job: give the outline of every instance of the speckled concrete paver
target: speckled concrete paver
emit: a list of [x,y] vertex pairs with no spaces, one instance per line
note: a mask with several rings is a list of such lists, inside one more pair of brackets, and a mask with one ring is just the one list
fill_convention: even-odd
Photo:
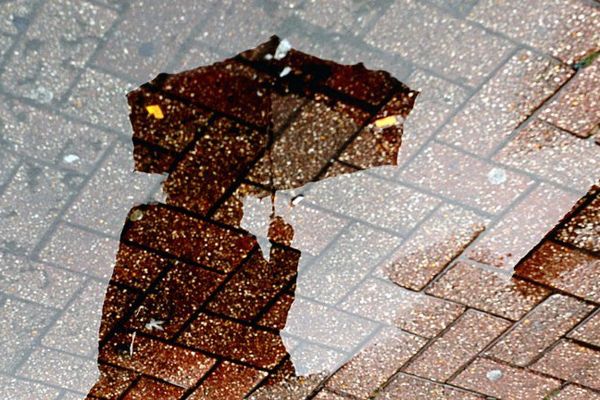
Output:
[[[600,177],[598,67],[600,8],[594,0],[345,1],[187,1],[176,2],[101,0],[84,1],[12,0],[0,3],[0,352],[0,398],[66,400],[87,399],[239,399],[260,386],[255,398],[340,400],[377,399],[461,399],[586,400],[600,398],[598,378],[600,361],[600,220],[598,191],[591,190],[558,226],[554,226]],[[225,230],[237,220],[235,195],[216,212],[210,224],[169,214],[166,227],[136,230],[138,220],[120,245],[120,233],[129,210],[136,204],[165,200],[160,190],[161,175],[134,173],[126,93],[161,72],[176,72],[221,60],[267,40],[272,33],[287,38],[303,52],[345,63],[364,62],[368,68],[386,70],[420,94],[405,125],[398,169],[377,168],[349,180],[339,176],[305,189],[303,201],[287,214],[303,247],[296,298],[284,282],[267,281],[284,294],[262,314],[262,300],[239,293],[253,291],[241,268],[239,278],[207,314],[185,325],[195,310],[192,302],[174,311],[169,306],[180,287],[196,288],[197,294],[235,267],[223,259],[198,282],[194,268],[211,258],[192,245],[175,255],[164,232],[178,222]],[[280,363],[276,333],[284,329],[289,308],[305,314],[304,324],[290,325],[283,340],[299,370],[313,371],[335,359],[350,360],[336,372],[311,375],[273,384],[295,370],[290,359]],[[229,358],[217,361],[204,351],[223,339],[204,334],[206,327],[224,326],[246,338],[245,349],[252,349],[255,334],[274,351],[263,353],[231,347]],[[364,135],[360,146],[350,149],[332,164],[328,177],[368,167],[362,149],[374,138]],[[138,295],[145,300],[138,315],[126,317],[127,334],[111,335],[108,328],[128,311]],[[98,336],[120,351],[100,353],[105,366],[98,378]],[[165,329],[144,329],[148,319],[159,315],[173,325]],[[237,295],[250,305],[246,310],[227,307]],[[159,255],[131,245],[141,240],[162,251]],[[179,197],[180,204],[200,212],[202,205]],[[266,367],[276,366],[279,377],[266,382]],[[173,150],[168,143],[155,141],[153,151]],[[129,354],[132,330],[141,332],[133,341],[137,353]],[[107,324],[98,332],[104,299]],[[256,316],[258,331],[241,323]],[[291,202],[284,195],[278,207],[284,212]],[[185,261],[174,268],[172,255]],[[236,193],[250,190],[246,181]]]

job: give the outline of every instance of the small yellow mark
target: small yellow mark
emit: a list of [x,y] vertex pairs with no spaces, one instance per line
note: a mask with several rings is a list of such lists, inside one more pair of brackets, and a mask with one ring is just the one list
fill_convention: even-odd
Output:
[[155,118],[158,119],[163,119],[164,117],[164,115],[160,106],[158,105],[148,105],[150,106],[146,106],[146,108],[147,112]]
[[394,125],[398,122],[396,116],[389,116],[376,120],[374,125],[378,128],[386,128]]

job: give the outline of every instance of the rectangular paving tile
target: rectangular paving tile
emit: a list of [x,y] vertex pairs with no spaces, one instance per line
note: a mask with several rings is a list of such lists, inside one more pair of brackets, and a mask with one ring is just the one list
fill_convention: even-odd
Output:
[[567,340],[561,340],[552,350],[547,353],[530,368],[561,379],[580,384],[596,390],[600,390],[600,383],[597,378],[600,376],[600,352],[574,343]]
[[372,339],[362,351],[348,362],[329,379],[326,386],[355,396],[359,398],[367,398],[390,377],[426,343],[426,339],[420,338],[390,327],[386,327]]
[[98,375],[96,361],[91,359],[86,359],[50,349],[37,348],[31,355],[17,373],[16,375],[81,393],[86,393],[94,384]]
[[573,327],[591,311],[593,307],[573,298],[557,294],[551,296],[538,306],[523,319],[515,324],[514,328],[489,350],[487,354],[516,366],[526,366],[544,351],[548,347]]
[[42,339],[42,344],[47,347],[82,356],[92,356],[97,352],[98,344],[98,333],[102,312],[102,305],[107,285],[93,281],[88,283],[86,287],[62,314]]
[[571,249],[550,241],[546,241],[515,269],[515,274],[558,289],[595,302],[600,302],[600,283],[597,277],[600,270],[600,259],[579,251]]
[[590,4],[582,1],[538,0],[523,2],[516,0],[501,1],[485,0],[479,2],[469,15],[469,19],[474,20],[493,30],[549,53],[567,63],[571,63],[578,60],[592,50],[600,37],[598,31],[595,27],[600,23],[600,12]]
[[143,373],[183,387],[188,388],[195,384],[210,368],[214,364],[215,360],[201,353],[177,346],[164,343],[157,340],[139,335],[121,333],[115,336],[100,349],[99,360]]
[[89,395],[104,399],[118,398],[133,382],[138,375],[138,373],[128,370],[104,364],[99,364],[100,374],[96,383],[93,388],[90,388]]
[[[340,236],[332,246],[306,270],[300,272],[301,277],[298,281],[297,294],[306,297],[328,304],[335,304],[343,300],[346,295],[350,293],[354,287],[376,267],[376,263],[384,257],[401,239],[381,231],[377,231],[361,224],[354,224]],[[350,259],[347,254],[354,254]]]
[[214,353],[232,360],[242,361],[256,367],[269,369],[275,367],[286,354],[286,350],[278,335],[230,320],[201,313],[181,335],[178,341],[186,345],[197,349]]
[[220,364],[202,383],[190,396],[188,400],[214,400],[242,398],[268,374],[265,372],[225,361]]
[[34,246],[44,233],[52,224],[80,182],[80,178],[75,176],[39,165],[26,162],[20,166],[15,175],[0,196],[0,206],[2,222],[0,226],[0,246],[15,252],[26,254],[32,250]]
[[61,390],[56,388],[29,381],[11,376],[0,374],[0,396],[5,399],[18,400],[30,400],[32,397],[38,400],[56,400]]
[[[577,72],[575,76],[544,109],[540,112],[540,118],[549,122],[565,130],[582,137],[589,137],[600,122],[600,112],[597,105],[600,101],[600,95],[596,89],[600,84],[600,62],[596,61],[591,65],[584,68]],[[600,12],[597,12],[597,19],[600,23]]]
[[534,111],[542,102],[553,94],[572,73],[567,67],[551,59],[536,55],[528,51],[520,51],[511,58],[477,93],[440,133],[438,138],[480,155],[487,155],[493,152],[495,148],[508,138],[512,131]]
[[[68,221],[79,225],[86,226],[118,238],[129,210],[134,204],[145,202],[151,191],[163,178],[141,173],[131,173],[134,167],[132,150],[129,146],[118,144],[103,161],[93,175],[80,192],[68,211],[66,217]],[[114,195],[117,193],[126,193],[126,195]]]
[[569,384],[564,388],[555,396],[550,399],[554,400],[600,400],[600,394],[584,388],[571,384]]
[[[83,1],[76,7],[67,1],[54,1],[48,3],[44,3],[19,43],[17,49],[10,58],[2,76],[3,85],[12,92],[41,103],[49,103],[60,98],[64,94],[79,70],[81,70],[117,16],[113,10]],[[60,57],[54,56],[61,53]]]
[[50,324],[55,311],[33,303],[29,303],[11,299],[6,299],[0,302],[0,314],[3,322],[0,326],[0,337],[2,337],[2,342],[0,342],[0,350],[3,356],[0,359],[0,372],[10,372],[28,355],[29,351],[36,341],[44,328]]
[[494,266],[507,271],[512,271],[519,261],[529,253],[559,222],[577,201],[578,196],[548,184],[540,184],[502,217],[500,221],[485,231],[478,242],[470,248],[468,254],[469,258]]
[[390,384],[383,389],[375,398],[379,400],[394,400],[398,399],[407,400],[421,400],[425,399],[448,400],[473,400],[484,399],[484,396],[479,395],[445,385],[422,379],[409,375],[400,373],[392,380]]
[[4,147],[18,153],[42,160],[55,163],[78,172],[88,172],[98,160],[112,139],[110,134],[83,124],[71,121],[54,113],[32,107],[18,101],[0,95],[0,111],[3,121],[0,125],[0,138]]
[[502,316],[509,319],[518,320],[527,312],[548,295],[548,290],[530,283],[507,277],[503,274],[491,271],[463,262],[458,262],[425,292]]
[[481,351],[494,339],[510,326],[510,322],[476,310],[467,310],[442,336],[435,340],[415,359],[404,369],[406,372],[434,380],[443,382],[447,380],[458,370]]
[[399,181],[409,183],[488,213],[495,214],[505,209],[534,182],[524,175],[505,170],[447,146],[437,143],[432,143],[426,148],[419,155],[398,174]]
[[81,285],[84,279],[82,276],[62,269],[45,264],[31,261],[25,257],[17,256],[0,251],[0,291],[20,298],[56,308],[61,308]]
[[499,398],[514,399],[542,399],[551,394],[560,387],[561,382],[555,379],[544,377],[531,372],[502,364],[489,360],[480,357],[471,364],[459,375],[452,382],[453,384],[482,393]]
[[564,227],[556,233],[556,237],[561,241],[572,245],[576,247],[594,252],[600,253],[600,237],[597,230],[600,225],[600,194],[597,194],[595,198],[587,205],[575,215],[567,221]]
[[[358,172],[348,175],[342,175],[322,181],[317,185],[311,186],[303,192],[306,203],[330,210],[380,227],[400,232],[404,232],[410,230],[420,221],[438,204],[439,200],[418,191],[395,182],[374,177],[372,169],[370,173],[364,172]],[[383,170],[390,167],[379,168],[377,172]]]
[[204,4],[192,1],[182,1],[175,3],[132,3],[127,11],[98,56],[96,64],[112,71],[126,74],[136,81],[145,81],[165,71],[167,66],[176,55],[184,41],[191,33],[194,26],[205,19],[211,8]]
[[472,242],[483,230],[487,220],[473,212],[451,205],[443,205],[418,227],[380,267],[382,274],[401,286],[416,290],[420,290],[436,275],[440,272]]
[[433,135],[437,129],[441,127],[450,114],[460,106],[468,97],[468,90],[420,70],[416,70],[407,79],[406,84],[412,89],[420,92],[417,98],[413,109],[404,124],[403,130],[402,143],[399,151],[398,162],[400,166],[418,151],[425,141]]
[[131,387],[123,398],[123,400],[138,400],[153,399],[176,400],[180,398],[185,393],[185,389],[177,386],[147,378],[148,377],[143,377]]
[[388,281],[370,278],[364,281],[340,306],[345,311],[386,324],[394,325],[405,330],[424,337],[431,337],[435,336],[465,311],[463,306],[427,295],[406,290]]
[[42,249],[39,256],[42,261],[55,264],[70,270],[106,279],[111,275],[113,267],[115,254],[118,247],[118,241],[79,229],[66,224],[60,224],[53,233],[51,237]]
[[568,336],[590,344],[595,346],[600,347],[600,313],[597,308],[595,314],[578,326],[575,330],[571,332]]
[[499,163],[542,177],[547,180],[581,191],[585,190],[593,185],[597,179],[593,171],[600,169],[600,146],[588,141],[581,140],[536,118],[507,143],[493,159]]
[[407,0],[395,2],[380,18],[365,38],[368,43],[383,50],[395,53],[418,65],[433,69],[461,83],[475,86],[484,79],[512,48],[512,44],[500,37],[489,34],[480,28],[453,17],[433,7]]

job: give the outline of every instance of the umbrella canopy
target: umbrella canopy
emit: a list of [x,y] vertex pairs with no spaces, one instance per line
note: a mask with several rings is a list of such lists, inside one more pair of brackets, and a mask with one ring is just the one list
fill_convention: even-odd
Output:
[[147,172],[170,173],[164,187],[169,203],[204,214],[214,212],[245,180],[264,190],[253,190],[253,195],[264,196],[279,190],[292,189],[320,179],[355,170],[384,165],[395,165],[402,134],[402,124],[414,104],[416,93],[385,72],[368,70],[361,64],[347,66],[320,59],[292,49],[287,41],[273,36],[268,42],[222,62],[175,74],[162,74],[128,94],[131,113],[136,169]]

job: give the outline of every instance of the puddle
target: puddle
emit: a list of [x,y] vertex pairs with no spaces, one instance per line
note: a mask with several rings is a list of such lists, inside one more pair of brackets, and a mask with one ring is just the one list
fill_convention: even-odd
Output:
[[[274,37],[267,43],[220,63],[172,75],[165,74],[129,93],[136,171],[164,175],[162,202],[140,205],[131,210],[122,232],[117,260],[104,302],[100,331],[99,362],[101,376],[89,395],[105,398],[127,390],[175,398],[305,398],[320,389],[323,379],[351,361],[369,354],[382,363],[388,350],[416,349],[447,327],[464,310],[460,305],[418,292],[433,281],[457,258],[490,272],[499,286],[510,285],[513,268],[563,217],[594,182],[598,164],[597,151],[591,142],[572,140],[546,126],[550,141],[523,153],[520,145],[490,158],[459,150],[456,145],[429,139],[422,152],[404,151],[400,141],[417,140],[411,110],[419,105],[418,93],[384,72],[367,70],[363,65],[344,66],[305,54]],[[592,165],[565,184],[564,173],[548,161],[556,151],[587,155]],[[541,181],[499,160],[519,152],[518,162],[528,163],[548,179]],[[394,372],[404,355],[394,353],[394,360],[386,361]],[[489,380],[501,379],[501,371],[488,372]],[[526,298],[531,292],[515,290],[513,296]],[[374,374],[381,365],[375,364],[363,374]],[[528,144],[527,130],[517,137]],[[555,148],[550,140],[560,140],[561,146]]]

